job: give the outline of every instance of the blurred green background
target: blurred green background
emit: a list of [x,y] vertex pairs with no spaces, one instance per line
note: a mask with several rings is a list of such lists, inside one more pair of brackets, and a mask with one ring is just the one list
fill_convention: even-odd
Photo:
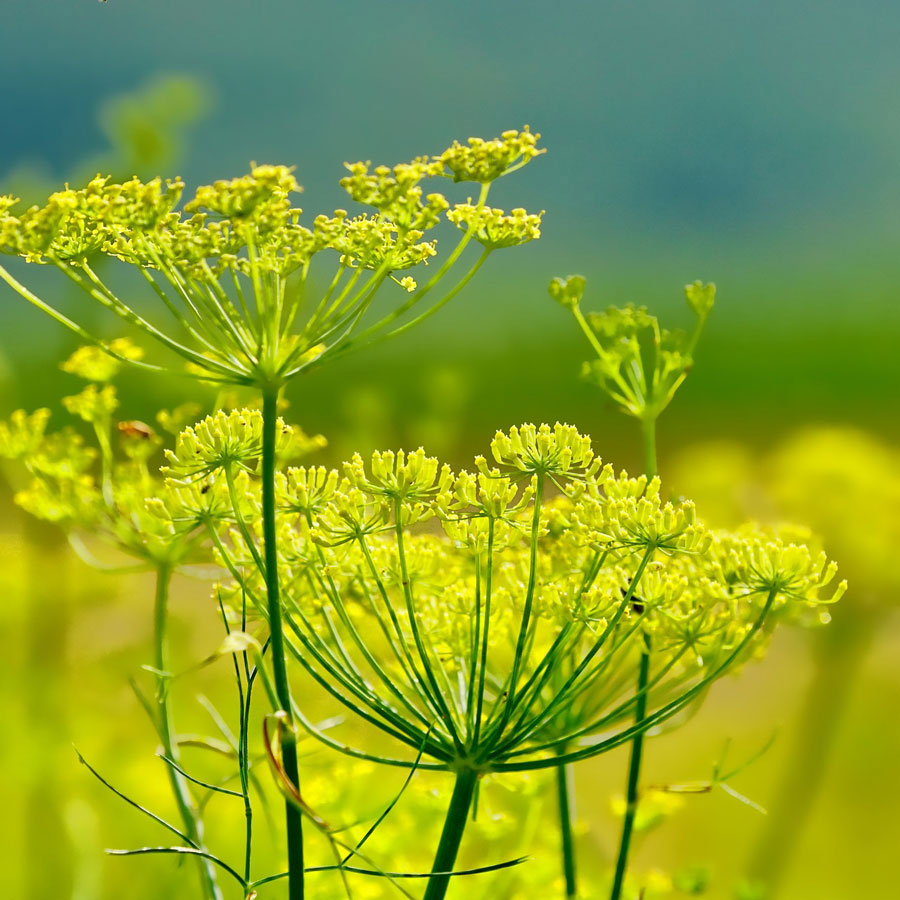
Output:
[[[2,10],[0,189],[32,197],[100,170],[129,175],[182,174],[190,185],[242,173],[250,160],[296,164],[304,208],[314,214],[347,203],[338,183],[344,160],[401,161],[474,134],[487,137],[528,122],[550,151],[498,190],[492,203],[548,210],[540,242],[498,255],[470,288],[420,330],[315,375],[292,390],[292,417],[330,439],[326,460],[388,444],[420,445],[457,463],[481,450],[495,429],[526,420],[566,420],[593,434],[598,452],[617,465],[639,465],[636,433],[576,374],[588,351],[569,316],[546,297],[550,277],[577,271],[588,276],[587,309],[634,300],[676,325],[684,313],[681,285],[696,278],[718,282],[719,302],[699,350],[697,367],[660,423],[660,464],[682,490],[693,488],[690,447],[714,439],[737,441],[763,456],[801,426],[828,422],[862,428],[889,444],[898,438],[900,227],[900,4],[707,0],[571,3],[384,0],[319,3],[156,0],[152,3],[51,0]],[[8,895],[36,900],[191,897],[169,861],[106,860],[99,849],[149,841],[147,830],[90,783],[69,749],[74,741],[114,776],[161,795],[163,777],[152,759],[152,738],[126,685],[146,649],[148,601],[143,585],[89,574],[47,532],[37,531],[12,508],[7,490],[3,500],[2,607],[5,816],[0,843]],[[783,896],[795,899],[887,896],[897,838],[900,675],[896,663],[900,632],[890,606],[895,578],[867,573],[880,607],[824,773],[824,783],[790,865]],[[650,744],[648,781],[704,778],[727,736],[748,755],[777,727],[781,736],[771,751],[742,776],[741,789],[766,806],[774,804],[805,690],[818,667],[803,635],[782,636],[766,662],[716,690],[702,714],[678,732]],[[639,863],[647,868],[710,862],[715,875],[709,896],[729,898],[766,821],[723,795],[699,798],[641,845]],[[51,404],[72,386],[56,365],[75,346],[61,329],[7,291],[1,297],[0,412]],[[610,756],[580,772],[591,802],[582,804],[585,848],[608,860],[616,827],[607,800],[620,781],[621,759]],[[185,587],[179,651],[184,657],[216,647],[212,611]],[[138,418],[189,397],[186,386],[129,378],[123,382],[124,405]],[[846,499],[858,528],[883,527]],[[853,593],[839,615],[854,616]]]

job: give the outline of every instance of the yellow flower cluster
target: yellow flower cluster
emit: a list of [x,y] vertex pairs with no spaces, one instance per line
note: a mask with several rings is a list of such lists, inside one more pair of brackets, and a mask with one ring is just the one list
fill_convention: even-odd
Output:
[[[634,704],[634,668],[642,653],[650,653],[650,715],[662,720],[683,707],[725,671],[758,653],[778,620],[838,599],[843,588],[826,595],[835,567],[804,545],[775,542],[767,531],[711,532],[695,519],[693,504],[663,502],[659,480],[616,475],[594,455],[589,438],[568,425],[521,426],[497,433],[491,445],[495,468],[479,457],[475,472],[454,472],[423,452],[377,452],[366,462],[357,454],[340,472],[321,468],[288,468],[277,479],[279,579],[295,659],[351,708],[361,710],[396,738],[442,762],[464,753],[484,767],[519,769],[543,765],[557,743],[587,756],[606,747],[590,736],[632,720]],[[203,474],[200,482],[177,483],[170,520],[215,530],[218,557],[234,579],[222,592],[265,613],[263,574],[252,562],[260,557],[259,486],[250,465],[230,491],[237,511],[223,513],[222,460],[255,459],[259,431],[251,412],[209,419],[179,436],[177,456],[187,461],[180,475]],[[547,496],[541,479],[561,492]]]
[[536,147],[541,134],[533,134],[526,125],[522,131],[508,130],[495,140],[486,140],[472,136],[466,145],[456,142],[438,158],[449,170],[455,181],[468,181],[488,183],[518,168],[545,151]]
[[450,221],[462,230],[471,231],[475,239],[487,249],[496,249],[517,246],[540,237],[540,229],[543,212],[536,214],[530,214],[522,208],[513,209],[509,215],[498,209],[475,206],[470,203],[458,204],[447,214]]
[[[538,155],[537,136],[526,129],[491,140],[471,139],[467,146],[456,144],[441,154],[390,167],[351,163],[342,184],[353,200],[375,210],[354,216],[344,210],[316,216],[309,227],[301,223],[302,210],[291,203],[300,188],[290,167],[252,164],[249,174],[199,187],[184,204],[181,179],[115,182],[99,175],[81,189],[67,188],[51,195],[46,204],[19,211],[17,198],[0,196],[0,252],[55,267],[92,299],[185,361],[191,375],[210,381],[267,388],[279,386],[306,369],[368,342],[391,336],[435,313],[470,280],[490,252],[538,238],[541,218],[516,208],[510,216],[485,206],[490,182],[520,167]],[[158,311],[146,316],[94,270],[95,257],[108,256],[139,269]],[[446,216],[464,230],[457,244],[421,289],[408,270],[427,263],[437,255],[437,243],[424,237]],[[110,348],[0,267],[0,278],[24,298],[76,333],[124,361],[137,361]],[[442,193],[425,191],[423,182],[449,174],[457,180],[475,180],[482,185],[478,201],[453,208]],[[360,324],[382,286],[393,281],[412,296],[397,304],[380,320],[364,328]],[[483,256],[440,297],[431,292],[459,261],[470,240],[484,244]],[[331,264],[331,273],[308,282],[311,267]],[[326,286],[318,298],[308,303],[313,284]],[[321,344],[323,350],[310,359],[307,351]],[[428,295],[427,307],[410,313]],[[167,368],[146,362],[144,368]]]
[[341,180],[341,184],[354,201],[372,206],[389,219],[400,229],[425,231],[437,225],[443,212],[448,209],[449,203],[441,193],[433,192],[424,196],[420,183],[424,180],[442,174],[443,167],[440,162],[423,157],[408,163],[403,163],[390,167],[382,165],[370,170],[371,162],[345,163],[350,175]]

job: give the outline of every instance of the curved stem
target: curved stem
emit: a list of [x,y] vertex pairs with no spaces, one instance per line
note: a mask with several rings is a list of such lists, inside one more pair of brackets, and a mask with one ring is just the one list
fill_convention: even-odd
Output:
[[[171,569],[165,565],[157,567],[154,610],[154,667],[157,673],[157,727],[164,755],[178,765],[180,756],[178,745],[175,739],[171,710],[168,703],[168,646],[167,629],[169,588],[171,579]],[[203,832],[202,821],[184,776],[173,766],[167,766],[171,788],[187,836],[199,847],[203,848]],[[198,861],[203,896],[212,900],[221,900],[222,894],[217,882],[217,877],[214,865],[209,859],[201,857]]]
[[[573,900],[577,894],[576,859],[572,829],[574,806],[573,802],[574,790],[571,767],[563,764],[556,767],[556,780],[561,840],[562,865],[565,882],[567,900]],[[561,748],[560,753],[565,752]]]
[[423,900],[443,900],[446,894],[470,810],[478,777],[477,772],[469,767],[458,772],[437,851],[432,868],[432,873],[443,873],[431,876]]
[[[290,687],[287,674],[277,563],[275,482],[276,468],[276,440],[278,388],[267,387],[263,392],[262,489],[262,508],[267,606],[270,628],[271,658],[275,691],[279,705],[289,720],[282,742],[282,762],[286,776],[299,791],[299,773]],[[296,806],[285,801],[289,878],[288,900],[304,900],[304,859],[302,829],[302,814]]]
[[[623,887],[638,801],[638,787],[642,758],[644,732],[640,732],[633,739],[631,745],[626,792],[626,806],[612,890],[610,896],[610,900],[620,900]],[[638,699],[635,714],[635,722],[639,724],[645,718],[647,702],[646,688],[649,674],[649,641],[645,638],[646,648],[641,655],[637,685]]]

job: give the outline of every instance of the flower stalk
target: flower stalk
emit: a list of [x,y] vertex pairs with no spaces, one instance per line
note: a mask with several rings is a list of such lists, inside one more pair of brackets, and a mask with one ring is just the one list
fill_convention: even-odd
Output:
[[[645,732],[641,731],[635,735],[630,747],[626,791],[626,806],[622,826],[610,900],[620,900],[625,878],[639,800],[639,788]],[[635,725],[641,725],[646,712],[650,655],[650,637],[644,634],[645,647],[640,656],[636,691]],[[641,427],[645,460],[645,473],[648,478],[656,477],[657,468],[656,443],[656,416],[646,413],[641,420]]]
[[[644,461],[644,474],[649,481],[657,476],[656,422],[662,411],[668,406],[693,364],[693,354],[707,318],[715,303],[715,285],[696,282],[685,286],[685,300],[697,319],[690,334],[661,329],[658,320],[644,309],[629,305],[623,308],[609,307],[606,312],[585,317],[580,306],[587,280],[581,275],[553,279],[548,292],[559,304],[571,312],[597,357],[583,365],[582,375],[593,381],[628,415],[640,421]],[[619,844],[611,898],[617,900],[621,895],[634,826],[644,739],[643,719],[646,711],[650,657],[649,636],[645,633],[645,648],[640,655],[636,690],[635,719],[636,732],[631,744],[626,789],[626,808]]]
[[[639,799],[639,783],[643,752],[644,731],[637,733],[631,742],[626,790],[626,807],[610,898],[610,900],[620,900],[623,888]],[[642,725],[646,712],[650,654],[648,640],[647,649],[641,654],[637,684],[635,718],[636,727]]]
[[[279,589],[276,531],[275,479],[276,471],[277,413],[278,387],[270,387],[263,391],[263,423],[261,464],[263,535],[265,570],[266,601],[270,630],[270,654],[275,692],[287,725],[282,740],[282,761],[286,777],[299,792],[299,772],[291,693],[286,666],[281,603]],[[286,800],[285,807],[289,878],[288,893],[290,900],[303,900],[305,891],[303,833],[302,814],[296,805]]]
[[423,900],[443,900],[446,894],[472,804],[478,779],[478,772],[473,768],[467,766],[460,769],[457,774],[444,825],[432,868],[433,875],[429,879]]
[[[154,664],[157,680],[156,702],[157,706],[156,724],[164,757],[176,765],[166,765],[171,788],[186,835],[199,847],[203,848],[203,828],[199,813],[185,778],[175,767],[180,765],[180,752],[175,732],[169,700],[168,638],[167,633],[169,590],[173,571],[166,563],[160,563],[157,567],[155,579],[154,622]],[[221,900],[222,896],[214,864],[208,859],[198,858],[198,867],[203,895],[208,900]]]
[[[573,900],[577,895],[577,883],[576,858],[573,835],[573,818],[574,814],[573,803],[574,794],[573,777],[573,772],[570,766],[564,765],[558,765],[555,770],[561,841],[562,866],[567,900]],[[566,750],[562,746],[557,752],[560,756]]]

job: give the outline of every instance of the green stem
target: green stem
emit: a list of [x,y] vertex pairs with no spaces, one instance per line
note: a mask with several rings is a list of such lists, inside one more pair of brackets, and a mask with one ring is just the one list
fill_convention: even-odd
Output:
[[[610,900],[620,900],[622,892],[638,802],[638,788],[642,758],[644,731],[634,737],[631,744],[626,793],[626,807]],[[635,722],[639,723],[645,718],[647,702],[647,687],[649,672],[649,642],[641,655],[637,687],[637,700],[635,716]]]
[[423,900],[441,900],[445,897],[457,856],[458,851],[471,807],[478,778],[477,772],[469,767],[458,772],[437,851],[431,871],[445,874],[431,876]]
[[656,428],[656,417],[645,415],[641,420],[641,424],[645,462],[645,474],[648,479],[655,477],[657,473]]
[[[645,732],[641,731],[633,739],[631,744],[626,792],[626,808],[622,829],[611,896],[611,900],[619,900],[623,887],[638,801],[638,790]],[[657,472],[656,433],[656,416],[645,415],[641,420],[642,435],[645,460],[645,473],[648,478],[654,478]],[[641,655],[638,675],[635,714],[635,723],[640,724],[646,715],[649,666],[649,639],[645,637],[645,648]]]
[[[275,693],[282,712],[286,714],[289,726],[285,731],[282,744],[282,763],[286,777],[299,789],[299,773],[290,688],[287,673],[277,563],[275,490],[277,407],[278,388],[267,387],[263,392],[262,489],[262,505],[265,575],[270,633],[271,660]],[[304,858],[302,828],[302,813],[289,801],[285,802],[289,879],[288,900],[303,900],[305,891],[304,880]]]
[[[154,612],[154,667],[157,673],[157,728],[165,757],[180,764],[180,751],[175,737],[171,710],[168,701],[169,686],[167,625],[169,588],[171,580],[171,569],[166,565],[162,564],[157,567]],[[203,831],[202,822],[185,778],[173,766],[166,766],[171,787],[187,836],[199,847],[203,849]],[[214,865],[209,859],[198,859],[203,896],[212,900],[221,900],[222,894],[218,884]]]
[[[570,766],[562,764],[556,767],[556,779],[561,839],[562,863],[566,889],[566,897],[571,900],[577,896],[576,861],[572,829],[573,811],[572,797],[574,793],[572,779],[572,771]],[[565,748],[560,748],[559,753],[563,753]]]

